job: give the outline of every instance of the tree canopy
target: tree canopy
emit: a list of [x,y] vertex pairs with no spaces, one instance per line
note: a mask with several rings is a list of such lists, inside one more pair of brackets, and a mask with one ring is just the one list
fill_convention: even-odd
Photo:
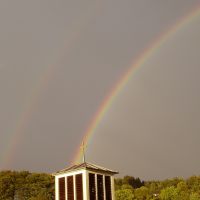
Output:
[[[187,179],[180,178],[176,178],[159,181],[143,181],[137,178],[130,176],[126,176],[122,178],[116,178],[115,180],[116,200],[200,200],[200,176],[193,176]],[[19,172],[15,171],[0,171],[0,200],[55,200],[54,181],[54,177],[48,174],[42,173],[31,173],[27,171],[23,171]]]
[[126,177],[122,178],[115,179],[116,199],[117,200],[125,199],[130,200],[128,199],[137,200],[200,200],[200,176],[193,176],[185,180],[182,178],[177,178],[169,179],[161,181],[142,181],[138,178],[131,177],[129,176],[124,176]]
[[42,173],[31,173],[27,171],[18,172],[14,171],[3,171],[1,172],[0,173],[0,200],[49,200],[53,200],[54,198],[54,178],[50,175]]

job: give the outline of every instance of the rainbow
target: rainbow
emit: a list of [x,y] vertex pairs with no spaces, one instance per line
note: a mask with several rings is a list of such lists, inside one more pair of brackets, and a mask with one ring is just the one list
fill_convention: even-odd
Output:
[[[197,17],[200,15],[200,5],[198,5],[190,12],[175,23],[172,27],[168,29],[160,35],[149,45],[140,54],[127,71],[123,74],[119,80],[114,86],[103,101],[90,123],[82,138],[79,146],[74,154],[72,161],[74,163],[79,162],[82,155],[80,148],[83,140],[87,145],[102,119],[108,111],[116,97],[117,97],[131,78],[136,70],[143,66],[144,64],[164,43],[178,31],[183,27],[184,27]],[[13,158],[16,149],[23,137],[25,128],[26,128],[34,111],[35,106],[39,97],[48,85],[54,74],[57,69],[56,64],[52,65],[45,69],[43,74],[38,78],[38,84],[31,90],[30,95],[27,99],[26,103],[23,110],[14,126],[12,133],[7,146],[5,150],[1,156],[1,161],[4,165],[5,169]],[[85,24],[83,24],[73,31],[73,35],[71,36],[69,40],[65,41],[65,45],[67,49],[70,50],[70,47],[80,34]],[[89,16],[85,23],[87,24],[91,20],[91,16]],[[59,57],[63,58],[66,53],[67,52],[63,51],[63,55]],[[99,5],[96,6],[98,9]]]
[[43,91],[47,88],[53,77],[59,65],[68,52],[70,52],[74,44],[77,43],[81,35],[86,29],[87,25],[102,12],[105,5],[100,1],[95,1],[93,7],[94,5],[94,9],[92,12],[88,12],[84,19],[80,15],[80,20],[72,30],[70,35],[63,41],[63,45],[61,53],[58,58],[55,59],[55,63],[44,68],[43,72],[41,74],[38,78],[36,83],[26,98],[26,102],[23,107],[22,112],[20,112],[15,124],[13,126],[12,132],[10,138],[8,138],[8,144],[5,149],[2,153],[0,161],[2,162],[2,168],[7,169],[11,162],[14,158],[14,153],[22,140],[25,133],[25,130],[29,123],[32,115],[34,111],[39,99],[42,95]]
[[138,69],[144,65],[150,57],[158,51],[160,47],[177,32],[187,25],[192,21],[199,16],[200,16],[200,5],[197,5],[192,11],[188,13],[180,19],[171,27],[161,34],[148,46],[144,49],[144,50],[133,63],[129,69],[125,72],[106,97],[103,101],[93,118],[84,134],[84,135],[80,143],[72,160],[72,164],[79,162],[80,162],[82,155],[82,151],[80,147],[83,142],[83,140],[86,146],[89,142],[96,129],[97,129],[99,124],[105,115],[107,113],[113,102],[127,84],[132,77],[134,73]]
[[15,150],[16,150],[17,146],[22,140],[24,131],[28,125],[33,112],[34,112],[35,106],[36,103],[37,105],[38,96],[41,96],[42,92],[47,85],[52,76],[53,76],[54,72],[55,69],[51,66],[48,70],[48,73],[44,73],[43,76],[39,77],[38,80],[38,84],[35,85],[35,86],[30,93],[30,96],[28,96],[26,102],[27,102],[24,106],[23,111],[18,119],[14,127],[13,133],[11,139],[10,137],[10,142],[9,142],[5,151],[1,158],[3,162],[3,168],[6,169],[8,164],[10,163],[13,158]]

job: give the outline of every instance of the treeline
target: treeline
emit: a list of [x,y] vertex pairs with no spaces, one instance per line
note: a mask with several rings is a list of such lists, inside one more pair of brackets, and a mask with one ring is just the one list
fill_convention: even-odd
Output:
[[0,173],[0,200],[54,200],[54,179],[55,178],[50,175],[42,173],[31,173],[27,171],[18,172],[14,171],[3,171],[1,172]]
[[142,181],[138,178],[136,178],[129,176],[124,176],[126,177],[122,178],[115,179],[116,199],[117,200],[200,200],[200,176],[193,176],[185,180],[181,178],[177,178],[169,179],[162,181]]
[[[122,178],[116,178],[115,180],[116,200],[200,200],[200,176],[193,176],[185,180],[181,178],[177,178],[169,179],[162,181],[143,181],[139,178],[135,178],[131,176],[126,176]],[[0,174],[0,200],[55,200],[54,191],[54,177],[48,174],[42,173],[31,173],[27,171],[18,172],[14,171],[2,171]]]

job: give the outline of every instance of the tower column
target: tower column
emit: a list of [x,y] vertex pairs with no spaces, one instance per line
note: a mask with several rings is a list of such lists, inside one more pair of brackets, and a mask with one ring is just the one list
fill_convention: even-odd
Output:
[[115,200],[115,193],[114,190],[115,192],[114,182],[114,178],[115,177],[111,176],[111,186],[112,196],[112,200]]
[[89,184],[88,186],[89,181],[88,177],[88,173],[89,172],[85,171],[83,173],[83,198],[84,200],[88,200],[89,198]]
[[78,199],[77,198],[76,189],[76,182],[75,175],[73,175],[73,181],[74,195],[74,200]]
[[105,175],[103,175],[103,190],[104,196],[104,200],[106,200],[106,195],[105,182]]
[[98,190],[97,186],[98,188],[97,181],[97,174],[95,174],[95,185],[96,191],[95,189],[96,193],[96,200],[98,200]]
[[59,200],[59,191],[58,182],[58,178],[56,176],[55,181],[55,200]]
[[65,177],[65,192],[66,190],[65,195],[65,199],[67,200],[68,199],[68,195],[67,184],[67,177]]

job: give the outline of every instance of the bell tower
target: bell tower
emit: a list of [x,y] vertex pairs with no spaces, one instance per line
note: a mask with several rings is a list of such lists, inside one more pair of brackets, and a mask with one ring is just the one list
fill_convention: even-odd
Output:
[[89,163],[85,162],[85,156],[84,158],[84,162],[80,164],[69,167],[59,171],[53,174],[55,177],[55,200],[115,200],[114,187],[114,175],[119,173],[118,172],[102,167]]

